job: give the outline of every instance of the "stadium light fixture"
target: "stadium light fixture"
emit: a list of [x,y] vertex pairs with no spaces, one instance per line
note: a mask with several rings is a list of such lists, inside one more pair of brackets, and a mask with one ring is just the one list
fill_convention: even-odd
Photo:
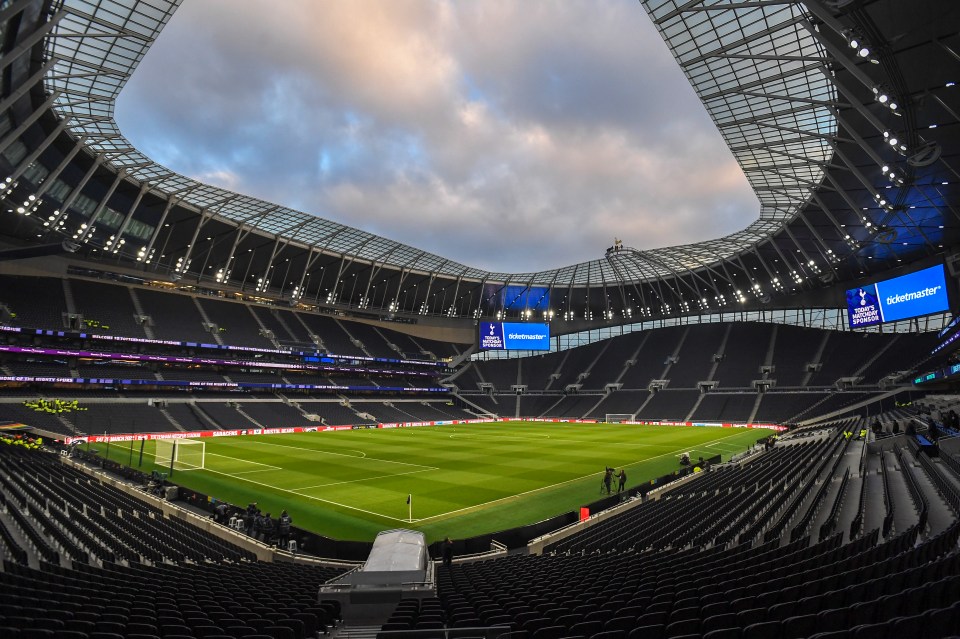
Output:
[[849,48],[856,52],[856,55],[861,58],[868,58],[871,53],[871,49],[869,45],[861,35],[855,29],[847,29],[842,32],[842,35],[846,41]]
[[877,101],[884,105],[891,99],[888,92],[883,86],[879,85],[878,86],[874,86],[872,90],[876,97]]

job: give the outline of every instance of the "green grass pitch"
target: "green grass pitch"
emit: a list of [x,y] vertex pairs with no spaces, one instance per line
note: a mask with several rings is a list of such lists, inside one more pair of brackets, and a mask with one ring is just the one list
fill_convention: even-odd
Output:
[[[412,428],[358,430],[275,435],[206,438],[206,469],[175,471],[173,482],[242,507],[253,501],[275,516],[287,508],[297,526],[337,539],[370,540],[381,530],[403,527],[423,530],[430,541],[447,537],[462,538],[533,523],[598,500],[603,471],[606,465],[627,469],[629,488],[678,469],[678,454],[689,451],[694,459],[722,454],[724,460],[772,432],[756,429],[530,422],[501,422]],[[131,458],[131,443],[112,443],[108,457],[125,465]],[[145,446],[143,470],[153,470],[154,441]],[[137,465],[140,442],[133,442],[133,466]],[[408,515],[407,494],[412,495],[412,522]],[[106,445],[97,445],[103,456]]]

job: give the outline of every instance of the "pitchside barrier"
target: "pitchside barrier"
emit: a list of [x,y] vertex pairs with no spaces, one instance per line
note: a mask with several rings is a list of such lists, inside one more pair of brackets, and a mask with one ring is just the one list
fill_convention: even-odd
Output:
[[[386,423],[351,425],[270,428],[251,428],[247,429],[134,433],[70,436],[64,438],[64,443],[106,443],[147,440],[186,439],[256,435],[293,434],[300,433],[371,429],[384,429],[486,423],[497,423],[515,421],[553,423],[603,424],[602,420],[588,419],[533,418],[499,418],[497,419],[482,419]],[[675,426],[768,429],[780,431],[788,430],[786,426],[764,423],[706,422],[672,421],[655,420],[625,422],[621,424]]]

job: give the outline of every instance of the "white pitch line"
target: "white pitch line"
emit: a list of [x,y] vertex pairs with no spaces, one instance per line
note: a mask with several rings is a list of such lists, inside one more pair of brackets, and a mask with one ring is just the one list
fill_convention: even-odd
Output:
[[714,442],[716,443],[712,443],[704,445],[704,448],[717,448],[721,450],[739,450],[741,447],[730,445],[725,445],[718,442]]
[[[526,438],[521,436],[504,436],[464,433],[449,434],[448,438],[477,438],[506,439],[511,439],[527,441],[542,441],[549,438],[550,443],[565,443],[581,445],[588,442],[587,440],[569,439],[561,439],[555,438],[550,435],[545,435],[542,437],[530,437]],[[593,440],[588,443],[599,444],[610,446],[640,447],[649,447],[660,448],[666,444],[652,444],[633,441],[627,441],[623,442],[617,441],[599,441]]]
[[234,474],[208,469],[203,470],[230,477],[246,482],[266,487],[278,491],[291,493],[299,497],[310,499],[352,510],[399,522],[409,523],[407,519],[402,519],[363,509],[314,496],[301,494],[289,489],[280,488],[271,484],[256,481],[243,477],[239,477]]
[[[244,463],[251,464],[268,467],[268,469],[277,470],[283,470],[279,467],[275,466],[254,461],[238,458],[217,453],[210,452],[206,455],[221,457]],[[255,472],[253,471],[241,471],[244,472]]]
[[[455,438],[506,439],[526,441],[541,441],[545,439],[551,439],[550,434],[544,434],[539,437],[526,437],[518,435],[499,435],[480,433],[455,433],[447,436],[452,439]],[[552,440],[560,442],[572,440]]]
[[[457,432],[447,436],[452,439],[457,438],[480,438],[503,439],[513,439],[525,441],[541,441],[545,439],[549,439],[551,443],[559,443],[582,444],[587,440],[575,439],[568,439],[558,438],[550,434],[545,434],[529,433],[529,437],[521,434],[513,435],[498,435],[493,433],[475,432]],[[666,444],[652,444],[633,441],[603,441],[591,440],[590,443],[612,446],[641,447],[646,447],[661,448]],[[416,429],[407,429],[412,432]],[[427,432],[425,428],[422,432]]]
[[[248,471],[239,471],[233,474],[244,474],[262,472],[268,472],[278,470],[283,470],[282,468],[275,466],[233,457],[211,452],[206,454],[222,457],[246,463],[268,466],[268,468],[250,470]],[[183,472],[193,470],[209,470],[212,472],[220,472],[218,471],[213,471],[208,467],[200,468],[191,469],[189,468],[183,469],[177,469],[177,472]],[[156,458],[156,454],[146,451],[145,454]]]
[[381,475],[359,479],[333,482],[300,488],[288,489],[292,491],[299,491],[344,484],[356,483],[375,480],[378,479],[391,478],[400,476],[425,472],[429,472],[430,469],[425,468],[423,469],[385,475]]
[[[597,475],[603,474],[603,470],[598,472],[589,474],[554,484],[549,485],[482,503],[416,520],[411,523],[416,523],[444,517],[453,514],[482,508],[498,502],[514,499],[526,495],[542,491],[578,481]],[[690,450],[689,446],[670,452],[636,461],[624,466],[629,465],[671,455],[675,455]],[[734,433],[712,441],[717,442],[735,436],[742,433]]]
[[[257,441],[256,445],[263,445],[289,448],[314,453],[349,457],[356,458],[359,456],[341,453],[302,447],[279,444],[269,442]],[[383,459],[370,457],[366,457],[362,451],[356,451],[362,453],[362,459],[387,463],[411,466],[432,470],[439,470],[439,468],[431,466]]]

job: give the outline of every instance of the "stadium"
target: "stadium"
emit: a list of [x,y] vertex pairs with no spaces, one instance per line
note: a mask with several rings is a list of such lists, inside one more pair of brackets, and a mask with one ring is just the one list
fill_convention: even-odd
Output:
[[117,97],[180,5],[180,0],[0,0],[0,581],[0,637],[81,639],[154,638],[606,639],[935,638],[960,634],[960,289],[960,6],[947,0],[643,0],[634,6],[653,23],[760,203],[746,228],[714,239],[646,250],[617,241],[590,260],[532,272],[491,272],[378,234],[194,179],[153,161],[126,137],[114,118]]

